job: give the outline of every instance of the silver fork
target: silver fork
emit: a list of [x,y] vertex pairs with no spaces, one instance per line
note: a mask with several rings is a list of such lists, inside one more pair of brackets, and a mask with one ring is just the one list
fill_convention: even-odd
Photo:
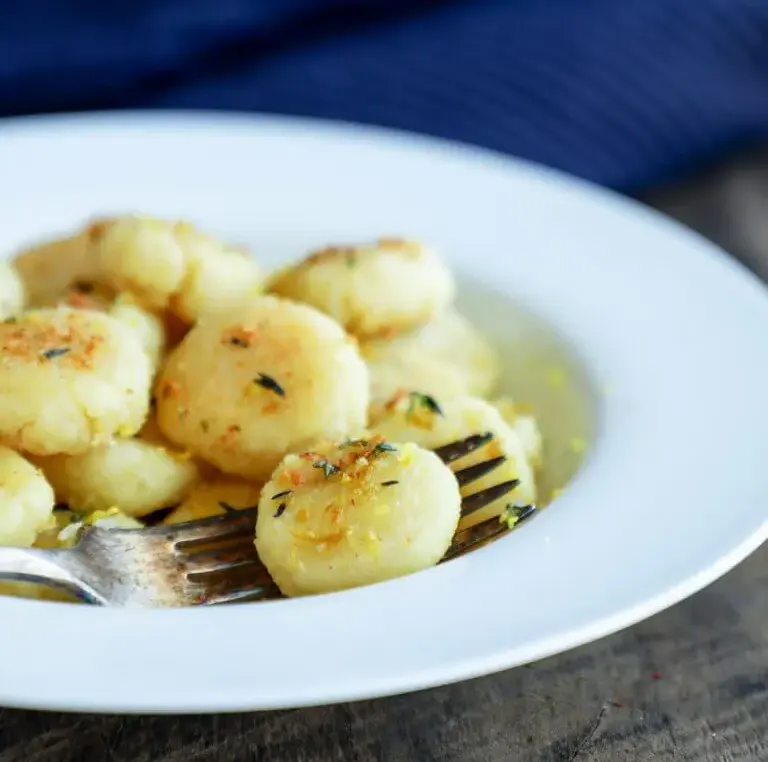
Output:
[[[0,580],[34,582],[61,589],[88,603],[116,607],[173,607],[217,604],[277,598],[281,596],[258,557],[253,543],[256,508],[249,508],[210,518],[174,525],[135,529],[107,529],[95,527],[84,528],[75,547],[62,549],[0,547]],[[494,517],[457,533],[444,560],[449,560],[481,547],[510,530],[508,525]],[[462,515],[469,515],[514,490],[519,481],[510,480],[467,496],[462,500]],[[479,434],[437,449],[435,453],[448,465],[493,440],[493,434]],[[461,487],[465,487],[498,467],[506,458],[498,457],[454,472]],[[533,506],[526,506],[526,515],[517,518],[526,518],[536,510]]]

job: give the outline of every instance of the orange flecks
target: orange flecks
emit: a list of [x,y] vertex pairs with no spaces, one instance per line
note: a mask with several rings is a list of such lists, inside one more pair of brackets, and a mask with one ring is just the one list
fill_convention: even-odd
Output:
[[297,541],[312,544],[318,552],[322,552],[326,550],[330,547],[336,546],[346,539],[348,532],[347,530],[340,530],[324,535],[318,535],[314,532],[308,531],[293,532],[292,534]]
[[340,523],[343,512],[343,509],[339,506],[335,504],[329,504],[325,509],[328,516],[332,524],[337,525]]
[[109,222],[101,220],[103,221],[96,221],[87,227],[86,234],[91,243],[98,243],[106,233],[109,227]]
[[395,410],[402,401],[409,396],[410,393],[406,390],[401,388],[397,390],[393,396],[385,403],[384,408],[387,412],[391,412]]
[[236,424],[230,424],[218,438],[218,441],[221,442],[222,446],[229,446],[241,431],[241,427]]
[[237,347],[246,348],[250,347],[257,335],[257,329],[253,328],[246,328],[242,326],[233,326],[225,331],[221,339],[221,343]]
[[302,508],[297,511],[296,516],[296,521],[299,523],[306,523],[309,518],[309,512],[304,508]]
[[263,414],[267,415],[275,413],[279,411],[281,406],[279,401],[277,399],[273,399],[263,406],[261,410]]
[[181,397],[182,392],[182,388],[179,382],[175,380],[168,380],[164,382],[161,392],[162,399],[170,399],[172,398],[177,399]]
[[35,361],[43,363],[56,358],[57,363],[80,367],[90,367],[93,361],[93,355],[97,347],[104,342],[104,337],[91,334],[87,329],[88,323],[80,318],[67,320],[68,327],[62,328],[55,325],[47,324],[35,315],[30,315],[23,322],[0,324],[0,348],[4,356],[28,362]]

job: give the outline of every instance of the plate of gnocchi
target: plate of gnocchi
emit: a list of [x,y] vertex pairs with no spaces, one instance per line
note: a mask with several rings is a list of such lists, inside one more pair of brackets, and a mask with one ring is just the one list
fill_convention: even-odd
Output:
[[[692,594],[740,562],[767,538],[768,475],[762,465],[768,379],[768,302],[763,285],[714,246],[641,205],[552,171],[478,149],[366,127],[254,115],[121,113],[6,120],[0,128],[0,519],[0,616],[9,657],[0,668],[0,705],[94,712],[215,712],[298,707],[396,694],[483,675],[542,658],[629,626]],[[225,606],[203,596],[190,606],[99,605],[4,565],[4,554],[81,553],[87,536],[138,536],[237,514],[254,517],[246,566],[267,581],[251,599]],[[62,643],[79,646],[77,667],[55,661]],[[455,444],[474,442],[456,458]]]

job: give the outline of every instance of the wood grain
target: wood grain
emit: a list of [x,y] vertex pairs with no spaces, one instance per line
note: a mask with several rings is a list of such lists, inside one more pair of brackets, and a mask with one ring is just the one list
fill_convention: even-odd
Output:
[[[0,710],[0,762],[77,762],[88,759],[106,762],[404,762],[661,762],[727,762],[768,760],[768,546],[723,579],[687,601],[631,629],[569,653],[527,667],[441,689],[389,699],[301,711],[204,717],[101,717]],[[719,171],[650,199],[729,247],[765,277],[768,270],[768,152],[756,152]],[[52,642],[52,659],[60,652]],[[85,655],[80,667],[88,669]]]

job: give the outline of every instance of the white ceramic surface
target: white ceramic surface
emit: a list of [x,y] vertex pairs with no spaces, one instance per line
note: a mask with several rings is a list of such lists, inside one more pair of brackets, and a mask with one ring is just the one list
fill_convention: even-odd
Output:
[[[593,438],[587,459],[561,498],[520,531],[471,556],[404,579],[340,594],[210,610],[122,611],[0,598],[4,658],[0,663],[0,704],[84,711],[198,712],[293,707],[404,692],[493,672],[576,646],[636,622],[686,597],[728,570],[764,541],[768,528],[768,478],[763,447],[768,426],[768,301],[763,286],[711,245],[649,210],[558,174],[484,152],[397,134],[296,120],[228,116],[116,114],[0,123],[0,252],[77,224],[94,213],[134,210],[192,218],[211,230],[249,243],[264,263],[277,262],[319,243],[384,234],[408,234],[435,242],[471,281],[464,281],[462,299],[469,314],[506,346],[506,382],[512,391],[541,405],[552,463],[551,486],[571,475],[579,464],[569,445],[572,436]],[[569,371],[565,390],[550,381],[554,364]]]

